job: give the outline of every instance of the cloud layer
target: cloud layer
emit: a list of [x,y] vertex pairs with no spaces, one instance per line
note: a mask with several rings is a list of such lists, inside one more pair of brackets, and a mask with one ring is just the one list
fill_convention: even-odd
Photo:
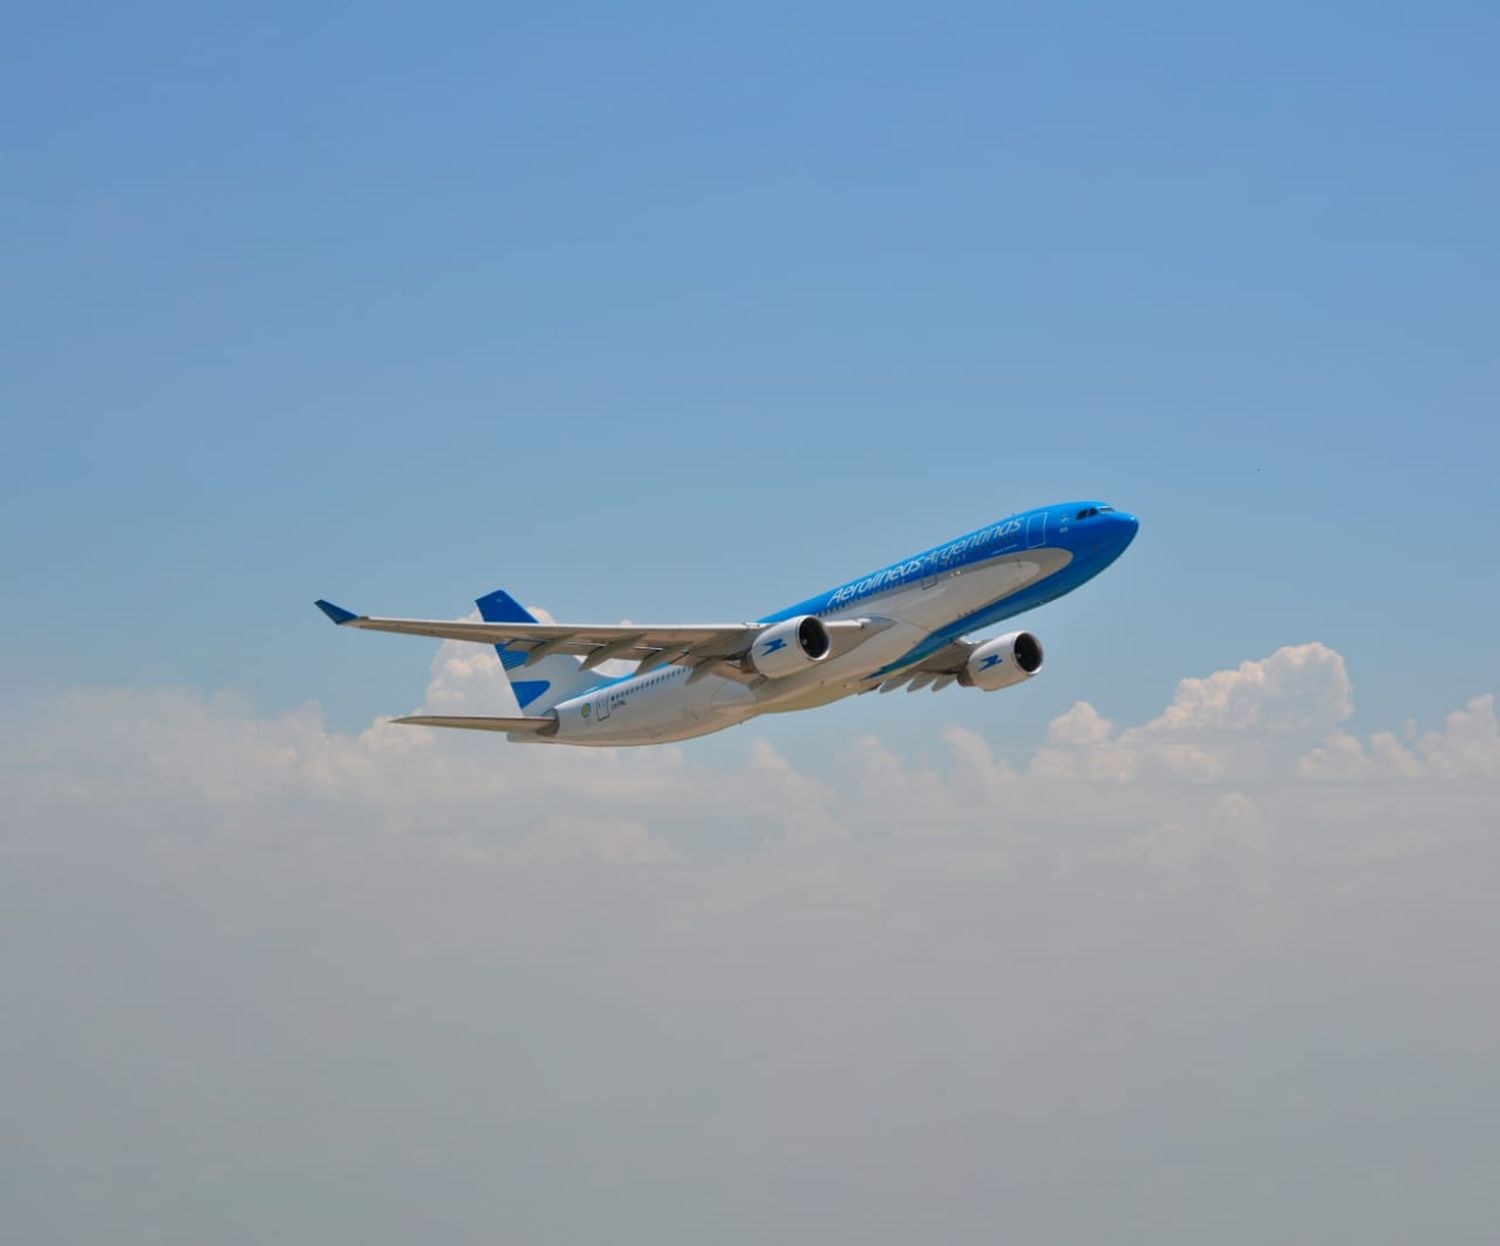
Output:
[[[1306,643],[1182,684],[1159,716],[1121,728],[1081,702],[1049,725],[1032,757],[999,758],[981,734],[950,726],[936,763],[902,757],[872,737],[852,739],[829,771],[809,774],[756,735],[739,766],[704,765],[689,747],[612,752],[523,746],[376,724],[356,736],[327,731],[317,707],[265,718],[234,698],[181,691],[84,690],[5,722],[0,902],[8,1020],[0,1036],[0,1198],[26,1241],[448,1241],[1081,1240],[1487,1240],[1500,1161],[1499,889],[1500,742],[1492,696],[1477,696],[1438,727],[1352,736],[1352,681],[1336,651]],[[430,710],[503,712],[507,692],[487,649],[443,646],[425,700]]]

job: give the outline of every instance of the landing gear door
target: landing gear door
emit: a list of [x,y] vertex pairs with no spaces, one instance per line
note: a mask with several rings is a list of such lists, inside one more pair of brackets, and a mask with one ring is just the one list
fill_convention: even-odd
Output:
[[1046,539],[1047,515],[1046,510],[1028,517],[1026,532],[1027,549],[1031,549],[1043,545]]

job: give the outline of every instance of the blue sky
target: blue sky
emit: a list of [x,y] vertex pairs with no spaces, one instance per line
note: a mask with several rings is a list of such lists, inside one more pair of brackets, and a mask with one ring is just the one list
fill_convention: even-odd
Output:
[[132,4],[10,7],[4,22],[0,411],[6,432],[4,679],[29,696],[77,684],[240,689],[267,713],[315,698],[341,728],[416,705],[427,678],[426,642],[335,635],[309,605],[320,594],[371,612],[453,616],[496,585],[571,619],[714,620],[752,617],[1013,510],[1072,497],[1104,497],[1141,515],[1142,537],[1109,575],[1031,618],[1049,646],[1049,678],[1007,695],[870,698],[773,725],[777,741],[807,750],[867,727],[916,747],[951,720],[1011,746],[1080,697],[1131,721],[1165,702],[1176,679],[1316,639],[1344,654],[1359,690],[1357,727],[1429,719],[1498,682],[1495,571],[1497,188],[1493,7],[1264,6],[1233,12],[1196,6],[761,6],[330,8]]

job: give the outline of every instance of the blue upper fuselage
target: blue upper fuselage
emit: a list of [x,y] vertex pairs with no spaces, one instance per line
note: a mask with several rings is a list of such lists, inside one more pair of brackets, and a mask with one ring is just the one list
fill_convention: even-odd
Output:
[[1007,555],[1040,548],[1065,549],[1071,556],[1067,565],[971,615],[956,620],[933,635],[903,660],[916,661],[960,636],[1014,616],[1066,594],[1100,573],[1121,555],[1134,538],[1139,527],[1137,518],[1100,501],[1079,501],[1022,512],[935,547],[760,619],[769,624],[804,614],[826,616],[893,589]]
[[[768,624],[803,615],[827,616],[875,598],[885,592],[1008,555],[1045,548],[1066,550],[1071,557],[1064,567],[931,633],[918,646],[869,677],[876,678],[925,658],[958,637],[1010,618],[1068,593],[1099,574],[1124,552],[1138,531],[1138,519],[1103,502],[1082,500],[1015,514],[759,619]],[[599,687],[627,683],[641,675],[642,671],[600,681]],[[872,600],[871,613],[879,614],[879,603]]]

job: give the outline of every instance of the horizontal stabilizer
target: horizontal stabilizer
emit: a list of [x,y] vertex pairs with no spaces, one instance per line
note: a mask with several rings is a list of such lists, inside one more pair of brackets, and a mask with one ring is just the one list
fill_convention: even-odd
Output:
[[400,724],[504,732],[533,732],[539,734],[552,734],[558,729],[556,716],[536,717],[437,716],[418,715],[398,718],[391,720]]

